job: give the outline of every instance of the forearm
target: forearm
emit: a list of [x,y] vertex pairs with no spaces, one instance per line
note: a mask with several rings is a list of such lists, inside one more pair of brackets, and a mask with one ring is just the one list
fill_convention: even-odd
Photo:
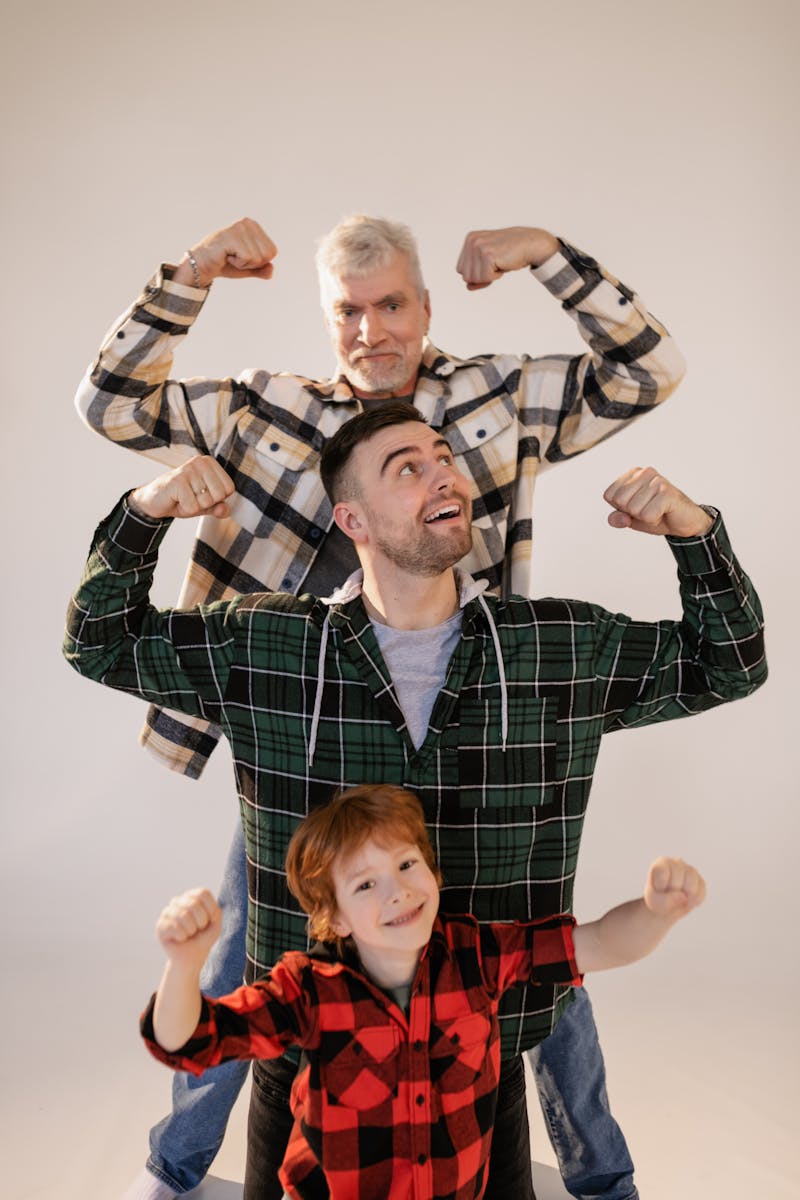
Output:
[[170,522],[152,522],[133,515],[123,500],[100,526],[81,581],[69,605],[63,652],[70,665],[81,674],[109,686],[171,708],[219,722],[233,639],[225,621],[232,606],[223,604],[177,614],[157,609],[149,603],[149,591],[157,562],[157,550]]
[[683,616],[681,621],[639,622],[597,610],[596,674],[606,715],[605,731],[634,727],[684,717],[751,694],[767,679],[761,605],[752,584],[733,555],[722,520],[717,518],[708,534],[693,538],[667,539],[678,565]]
[[576,963],[581,974],[618,967],[637,961],[652,952],[682,914],[667,916],[657,915],[647,908],[642,898],[624,903],[612,909],[598,920],[577,926],[573,933]]
[[153,279],[135,303],[108,331],[97,357],[78,388],[74,403],[81,418],[97,434],[174,467],[195,452],[205,453],[213,450],[231,406],[236,383],[232,380],[170,380],[174,353],[200,312],[206,293],[181,284],[166,266]]
[[172,1054],[186,1043],[198,1025],[201,1012],[201,995],[199,983],[199,969],[182,966],[170,961],[166,965],[157,991],[153,1013],[153,1027],[156,1040],[163,1050]]
[[[532,272],[575,321],[580,334],[589,347],[589,352],[568,362],[557,407],[558,419],[546,434],[541,454],[551,462],[577,454],[625,427],[629,420],[652,410],[672,393],[685,373],[685,361],[667,330],[647,309],[639,297],[595,261],[562,241],[557,252]],[[553,403],[548,396],[544,405],[538,395],[543,383],[536,378],[539,368],[551,373],[557,372],[556,360],[530,360],[524,372],[532,416],[546,407],[553,411]]]

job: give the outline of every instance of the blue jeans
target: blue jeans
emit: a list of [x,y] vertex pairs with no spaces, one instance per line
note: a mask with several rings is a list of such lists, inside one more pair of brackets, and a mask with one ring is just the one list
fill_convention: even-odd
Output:
[[[151,1129],[148,1170],[179,1193],[191,1191],[204,1179],[222,1143],[230,1113],[248,1074],[249,1062],[230,1062],[207,1071],[199,1078],[184,1072],[176,1072],[173,1079],[171,1113]],[[223,912],[222,932],[204,968],[201,980],[202,989],[212,996],[224,995],[242,984],[245,967],[245,945],[248,896],[243,830],[238,823],[227,861],[219,899]]]
[[[632,1180],[633,1166],[623,1135],[609,1110],[605,1086],[605,1070],[589,999],[583,988],[576,990],[573,1002],[551,1036],[529,1053],[547,1126],[567,1191],[580,1200],[634,1200],[638,1196]],[[147,1169],[182,1194],[198,1186],[207,1173],[223,1139],[229,1115],[248,1073],[248,1063],[229,1063],[206,1072],[200,1079],[183,1073],[174,1075],[172,1113],[151,1129]],[[243,831],[238,824],[226,865],[220,898],[223,909],[223,930],[201,978],[202,987],[211,995],[223,995],[241,984],[245,963],[247,888]]]
[[528,1052],[549,1136],[557,1156],[563,1181],[568,1193],[579,1200],[636,1200],[638,1193],[633,1181],[633,1165],[623,1134],[610,1111],[605,1080],[605,1068],[589,996],[583,988],[577,988],[573,1000],[549,1037]]

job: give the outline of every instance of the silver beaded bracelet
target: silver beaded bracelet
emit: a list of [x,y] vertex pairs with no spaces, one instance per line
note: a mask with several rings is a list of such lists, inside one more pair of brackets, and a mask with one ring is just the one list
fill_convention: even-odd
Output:
[[188,261],[193,274],[194,286],[199,289],[203,286],[201,282],[197,261],[196,260],[191,249],[186,251]]

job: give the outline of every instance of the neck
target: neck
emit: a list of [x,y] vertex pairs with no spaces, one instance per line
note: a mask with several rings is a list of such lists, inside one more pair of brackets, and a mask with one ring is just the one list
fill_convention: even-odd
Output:
[[379,578],[371,567],[365,565],[362,598],[370,619],[400,630],[418,630],[432,628],[442,623],[457,612],[459,599],[455,575],[452,568],[435,577],[412,575],[405,571],[382,571]]
[[422,951],[399,952],[393,955],[386,952],[372,953],[366,948],[360,946],[354,937],[354,942],[365,973],[382,989],[393,991],[411,987],[415,978]]

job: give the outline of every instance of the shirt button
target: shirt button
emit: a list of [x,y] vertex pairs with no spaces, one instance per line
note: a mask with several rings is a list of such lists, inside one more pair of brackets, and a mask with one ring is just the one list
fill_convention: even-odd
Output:
[[419,1165],[422,1166],[427,1162],[427,1155],[423,1153],[420,1153],[417,1160]]
[[276,452],[280,449],[279,443],[273,441],[270,445],[270,449],[272,452]]
[[618,303],[621,306],[625,306],[628,302],[626,297],[623,296],[619,298]]
[[425,1098],[423,1094],[418,1094],[416,1098],[416,1105],[421,1106],[424,1102]]
[[486,435],[486,430],[484,429],[478,429],[476,432],[476,436],[481,439],[485,437]]
[[289,577],[285,577],[282,581],[281,585],[281,589],[287,591],[291,590],[292,584],[292,579]]
[[116,337],[119,339],[123,339],[125,335],[123,330],[121,330],[116,333]]
[[319,528],[315,527],[310,530],[310,536],[312,540],[318,540],[321,536],[322,532]]
[[424,1047],[424,1043],[420,1040],[416,1040],[413,1044],[413,1050],[418,1053],[422,1051]]

